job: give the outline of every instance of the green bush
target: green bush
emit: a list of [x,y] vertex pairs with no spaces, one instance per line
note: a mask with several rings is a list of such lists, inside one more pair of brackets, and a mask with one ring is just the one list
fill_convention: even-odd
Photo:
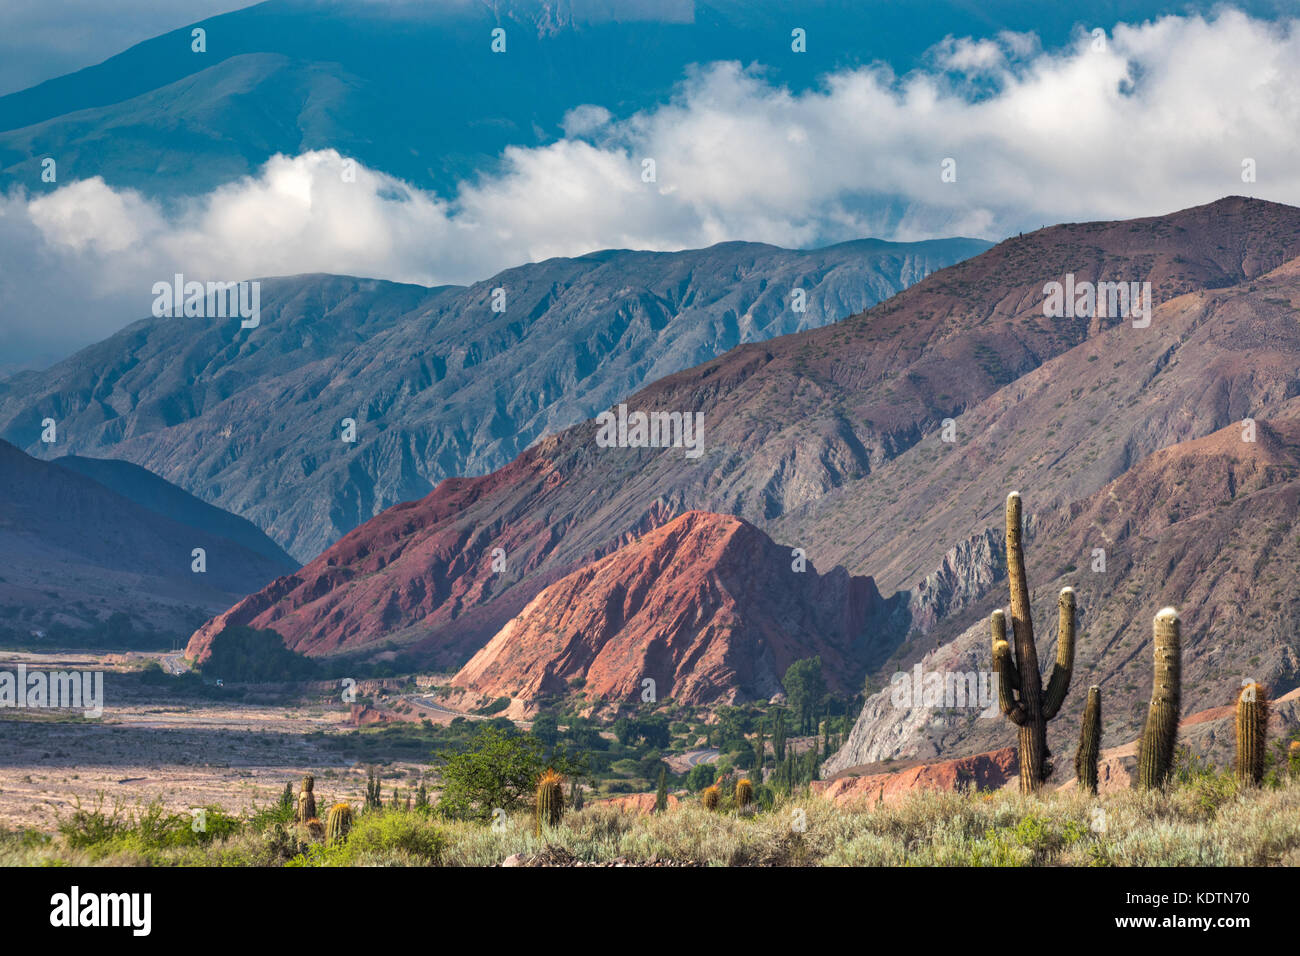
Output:
[[358,817],[346,841],[333,846],[315,845],[285,865],[292,866],[345,866],[402,863],[418,865],[437,865],[447,846],[447,838],[442,828],[425,815],[398,810],[386,809],[365,813]]

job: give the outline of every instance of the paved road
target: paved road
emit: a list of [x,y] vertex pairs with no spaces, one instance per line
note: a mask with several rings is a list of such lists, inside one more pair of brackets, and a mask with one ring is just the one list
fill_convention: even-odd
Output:
[[690,768],[702,763],[711,763],[717,760],[720,755],[720,751],[714,747],[685,752],[681,757],[687,767]]
[[464,717],[470,720],[479,720],[488,719],[480,715],[454,710],[434,702],[431,695],[425,694],[412,694],[410,695],[399,695],[399,699],[439,713],[448,715],[452,717]]
[[162,655],[160,658],[160,664],[164,671],[173,675],[178,675],[184,673],[189,669],[184,660],[184,651],[178,651]]

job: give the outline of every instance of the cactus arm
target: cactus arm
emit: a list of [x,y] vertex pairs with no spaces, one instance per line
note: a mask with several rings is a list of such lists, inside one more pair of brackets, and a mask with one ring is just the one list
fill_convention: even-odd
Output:
[[1044,697],[1042,711],[1045,720],[1051,720],[1056,716],[1067,694],[1072,674],[1074,659],[1076,631],[1076,597],[1072,588],[1067,587],[1061,590],[1058,600],[1059,616],[1057,658]]
[[[995,668],[998,660],[998,643],[1007,641],[1006,632],[1005,613],[1000,609],[993,612],[990,619],[992,644]],[[1008,645],[1008,659],[1011,666],[1008,671],[1007,679],[1012,690],[1019,690],[1020,684],[1019,672],[1016,666],[1013,653]]]
[[1017,701],[1015,692],[1018,681],[1012,650],[1006,639],[1005,614],[1000,610],[995,610],[991,616],[991,628],[993,667],[997,680],[1000,711],[1019,726],[1023,724],[1025,717],[1023,709]]

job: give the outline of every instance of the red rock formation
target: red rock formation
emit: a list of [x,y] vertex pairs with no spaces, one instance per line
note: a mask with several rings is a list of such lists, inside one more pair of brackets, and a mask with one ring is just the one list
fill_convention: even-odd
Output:
[[999,750],[951,760],[919,764],[896,771],[875,773],[856,776],[849,772],[828,782],[816,782],[814,789],[837,805],[845,806],[857,803],[894,804],[917,790],[952,792],[964,787],[985,790],[999,789],[1018,778],[1018,761],[1016,747],[1007,747]]
[[[594,805],[615,807],[622,812],[636,813],[646,815],[653,813],[656,801],[656,793],[652,792],[632,794],[596,801]],[[667,805],[670,810],[676,807],[679,802],[678,797],[672,794],[667,794]]]
[[498,633],[451,681],[489,697],[504,696],[526,701],[569,692],[577,679],[588,697],[616,701],[639,701],[644,679],[654,679],[657,697],[692,703],[772,696],[786,668],[794,661],[820,654],[828,681],[839,692],[851,691],[861,678],[867,646],[863,626],[885,605],[869,577],[851,577],[840,567],[820,576],[809,563],[804,571],[793,571],[791,552],[740,518],[692,511],[548,587]]

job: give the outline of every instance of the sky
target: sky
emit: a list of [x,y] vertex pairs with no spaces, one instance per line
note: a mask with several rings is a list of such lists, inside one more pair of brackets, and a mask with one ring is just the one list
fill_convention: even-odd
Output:
[[[85,344],[147,314],[151,284],[178,271],[224,279],[330,271],[430,285],[472,282],[523,262],[605,248],[682,249],[742,238],[792,247],[865,236],[905,241],[959,235],[993,239],[1058,222],[1156,215],[1234,195],[1252,195],[1300,205],[1300,27],[1293,21],[1265,22],[1225,8],[1211,18],[1172,16],[1136,25],[1112,24],[1100,40],[1082,31],[1064,48],[1044,50],[1032,33],[947,38],[933,48],[926,67],[899,77],[880,65],[830,75],[821,87],[795,95],[736,63],[703,64],[683,77],[673,100],[617,121],[597,104],[574,104],[562,139],[542,146],[509,148],[498,171],[463,183],[449,201],[362,166],[343,176],[346,158],[329,149],[273,158],[254,174],[172,207],[96,179],[72,182],[37,198],[16,191],[0,198],[0,250],[14,267],[0,274],[0,305],[59,302],[8,359],[39,362],[79,338]],[[654,180],[643,177],[645,157],[656,159]]]

